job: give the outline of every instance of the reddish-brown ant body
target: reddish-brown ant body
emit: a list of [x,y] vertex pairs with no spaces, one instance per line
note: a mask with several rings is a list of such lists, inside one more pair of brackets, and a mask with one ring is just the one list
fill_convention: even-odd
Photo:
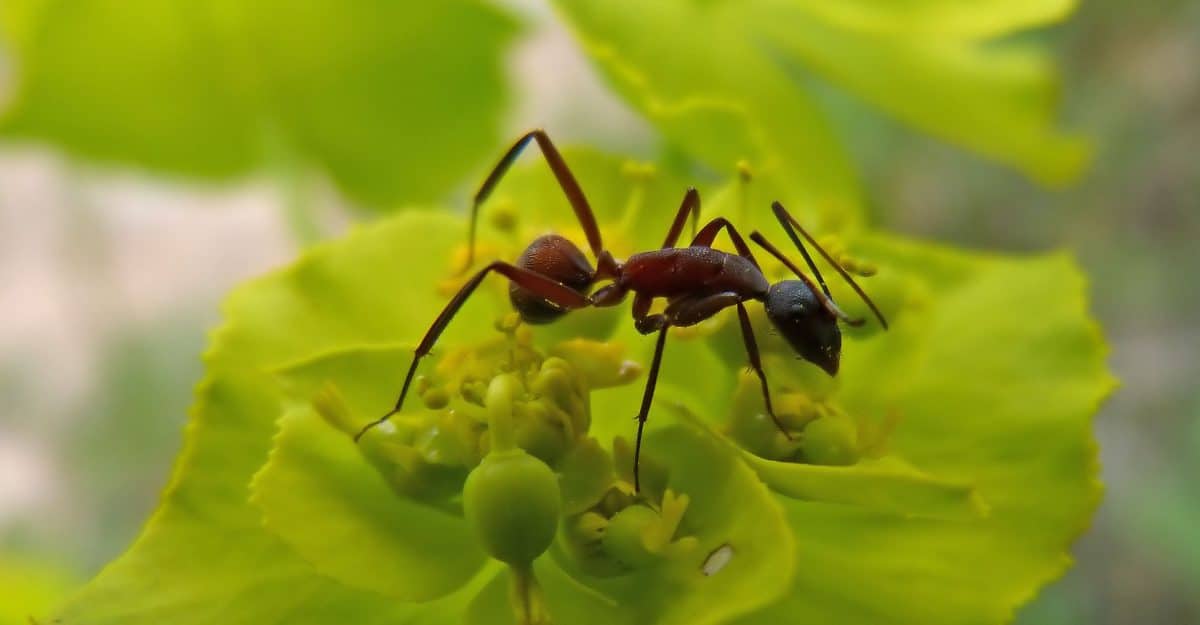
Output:
[[[749,362],[760,382],[766,410],[782,431],[784,426],[775,415],[759,352],[744,301],[761,301],[772,324],[799,355],[834,376],[840,365],[841,340],[838,319],[851,325],[862,325],[863,319],[851,319],[837,307],[797,231],[838,271],[870,308],[886,330],[888,324],[876,306],[838,263],[804,230],[778,201],[772,204],[774,214],[811,269],[821,289],[757,231],[749,238],[789,268],[799,279],[769,284],[742,235],[725,218],[714,218],[696,233],[689,247],[675,247],[689,216],[695,229],[701,202],[697,190],[688,189],[660,250],[637,253],[620,263],[605,248],[594,216],[580,186],[545,131],[532,130],[516,141],[486,178],[475,195],[470,218],[468,267],[473,261],[476,223],[479,208],[530,141],[536,141],[581,225],[596,262],[594,269],[577,245],[557,234],[542,235],[533,241],[513,264],[494,260],[471,277],[438,315],[417,347],[394,408],[362,429],[358,436],[400,411],[420,360],[428,354],[451,319],[489,273],[495,272],[510,280],[510,301],[525,323],[546,324],[577,308],[615,306],[633,292],[632,312],[636,329],[643,334],[658,334],[640,409],[635,450],[635,483],[644,426],[654,394],[668,328],[697,324],[726,308],[736,307]],[[720,251],[711,247],[716,236],[724,228],[737,254]],[[654,299],[665,298],[668,302],[662,313],[650,314]],[[602,280],[608,282],[593,292],[593,287]]]

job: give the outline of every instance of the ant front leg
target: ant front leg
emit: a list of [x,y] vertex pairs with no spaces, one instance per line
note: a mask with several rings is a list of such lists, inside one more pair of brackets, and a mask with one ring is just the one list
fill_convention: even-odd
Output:
[[747,311],[743,303],[737,302],[737,310],[745,347],[750,361],[750,365],[759,379],[765,406],[767,412],[779,430],[790,440],[792,438],[781,421],[777,416],[773,408],[767,378],[761,360],[760,354]]
[[502,261],[494,261],[471,277],[447,304],[431,325],[416,349],[397,400],[393,408],[380,418],[367,424],[354,438],[356,442],[368,430],[386,421],[401,410],[420,360],[430,352],[445,328],[487,275],[493,272],[500,274],[511,282],[561,308],[567,310],[582,308],[591,305],[591,300],[573,289],[540,274]]
[[[759,350],[747,312],[743,303],[740,300],[736,302],[743,341],[752,368],[759,379],[765,406],[768,414],[781,432],[791,440],[791,437],[774,411],[766,375],[762,364]],[[724,218],[718,217],[709,222],[694,239],[692,245],[710,247],[720,230],[725,229],[739,254],[747,259],[757,267],[758,265],[745,241],[735,227]]]

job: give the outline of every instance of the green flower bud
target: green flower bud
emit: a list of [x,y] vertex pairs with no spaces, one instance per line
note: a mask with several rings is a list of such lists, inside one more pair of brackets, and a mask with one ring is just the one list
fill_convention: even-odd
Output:
[[803,461],[811,464],[845,466],[855,464],[859,458],[858,433],[856,423],[846,415],[835,412],[830,412],[808,424],[801,435],[800,450]]
[[625,349],[623,344],[614,342],[605,342],[582,338],[574,338],[559,343],[550,349],[550,354],[566,361],[586,380],[589,389],[609,388],[626,384],[638,378],[642,372],[641,364],[625,358]]
[[[735,389],[728,428],[728,435],[738,443],[741,447],[758,456],[770,459],[781,459],[795,452],[795,443],[783,433],[766,412],[758,379],[753,372],[742,370],[738,376],[738,385]],[[776,396],[777,404],[780,397]]]
[[521,388],[518,381],[512,374],[495,377],[489,386],[486,398],[491,436],[491,451],[469,475],[463,489],[464,515],[476,532],[485,549],[490,555],[515,567],[526,567],[549,547],[555,535],[562,507],[557,476],[545,463],[515,446],[512,420],[514,395]]
[[619,511],[608,521],[601,543],[604,555],[616,561],[626,570],[645,568],[663,560],[689,551],[696,543],[695,537],[674,538],[689,503],[687,495],[678,495],[667,489],[661,501],[661,510],[656,510],[645,504],[633,504]]
[[612,459],[594,438],[586,438],[577,442],[562,459],[558,466],[560,484],[563,497],[564,512],[569,515],[580,513],[600,503],[615,482],[615,477]]
[[[443,507],[446,501],[461,491],[469,466],[476,463],[472,457],[476,452],[467,449],[471,435],[454,426],[455,418],[451,415],[428,415],[421,417],[399,416],[366,431],[358,442],[359,451],[383,477],[391,489],[400,496]],[[352,416],[337,388],[327,384],[313,399],[313,407],[325,421],[348,436],[355,436],[364,424]]]
[[565,425],[570,429],[571,439],[586,433],[590,426],[590,409],[587,391],[580,376],[571,364],[561,358],[553,357],[545,361],[531,384],[531,389],[535,394],[551,403],[567,419]]
[[378,440],[368,445],[361,446],[363,454],[380,473],[393,491],[400,496],[428,503],[441,504],[460,492],[467,476],[467,468],[461,465],[450,465],[426,462],[417,448],[394,441]]
[[655,511],[644,505],[630,506],[619,512],[610,520],[603,538],[602,543],[607,554],[630,568],[642,568],[656,561],[659,556],[650,550],[647,541],[648,530],[659,523],[659,516]]
[[542,401],[535,401],[522,405],[520,417],[515,425],[516,444],[535,457],[550,465],[557,465],[560,459],[568,448],[571,428],[566,422],[570,417]]
[[561,509],[561,500],[557,478],[546,464],[516,447],[505,451],[493,451],[469,474],[463,489],[464,516],[474,528],[486,551],[495,558],[512,565],[527,565],[547,549],[554,538]]

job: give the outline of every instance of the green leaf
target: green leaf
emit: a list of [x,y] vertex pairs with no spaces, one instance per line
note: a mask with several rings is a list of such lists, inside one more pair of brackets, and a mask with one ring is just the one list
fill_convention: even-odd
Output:
[[1083,280],[1073,262],[1061,255],[1022,259],[990,258],[936,249],[878,236],[863,245],[881,261],[882,269],[922,274],[932,297],[927,307],[894,323],[916,325],[919,340],[906,346],[916,353],[901,361],[878,356],[899,347],[883,334],[845,346],[837,400],[850,414],[879,415],[895,409],[902,419],[888,442],[889,451],[938,478],[970,482],[991,509],[988,518],[960,523],[917,518],[899,519],[865,509],[789,500],[783,502],[797,537],[798,572],[792,591],[780,602],[744,622],[787,622],[1002,623],[1042,585],[1061,574],[1070,562],[1065,550],[1084,528],[1100,497],[1091,417],[1114,383],[1104,364],[1105,349],[1086,311]]
[[[419,334],[444,304],[437,288],[444,271],[432,259],[443,258],[466,234],[460,218],[414,211],[372,227],[359,229],[345,240],[317,246],[291,267],[247,284],[233,293],[225,307],[226,322],[215,334],[205,360],[208,374],[198,389],[184,448],[160,507],[134,545],[65,604],[58,615],[64,622],[82,624],[151,624],[204,625],[215,622],[253,625],[323,623],[344,620],[384,624],[417,616],[430,623],[457,622],[468,601],[491,577],[478,577],[455,593],[425,604],[408,604],[336,583],[321,574],[262,525],[261,511],[248,502],[250,479],[267,460],[283,399],[272,369],[342,346],[392,342]],[[468,340],[479,333],[469,322],[450,327],[449,340]],[[486,297],[464,308],[465,319],[491,306]]]
[[0,625],[27,625],[40,619],[78,583],[65,571],[44,562],[36,562],[31,559],[6,555],[0,557]]
[[[864,491],[845,497],[877,508],[792,499],[770,491],[750,466],[712,437],[678,424],[666,406],[680,402],[707,424],[720,424],[729,414],[742,360],[725,354],[736,325],[671,333],[645,447],[646,457],[670,468],[667,485],[691,498],[681,531],[700,540],[696,550],[655,568],[616,578],[593,579],[557,552],[536,564],[551,609],[578,622],[789,622],[998,623],[1069,563],[1065,549],[1086,523],[1099,497],[1090,418],[1111,386],[1097,329],[1087,315],[1083,279],[1066,256],[1011,258],[967,253],[875,234],[844,240],[845,251],[879,265],[879,277],[863,280],[867,292],[884,285],[891,331],[847,332],[838,378],[815,378],[769,335],[761,337],[771,384],[787,393],[813,391],[860,424],[871,425],[896,412],[900,423],[886,440],[886,452],[928,475],[905,486],[899,470],[852,481],[819,481],[821,470],[798,469],[808,493],[859,487]],[[502,622],[512,610],[493,610],[506,582],[489,566],[467,581],[466,566],[441,568],[429,581],[440,591],[463,581],[463,587],[430,603],[407,603],[354,587],[367,584],[346,563],[330,552],[316,554],[311,536],[279,523],[299,519],[301,493],[317,491],[315,515],[344,505],[345,522],[383,536],[360,513],[380,479],[318,439],[318,432],[291,422],[258,487],[276,480],[266,515],[249,501],[251,479],[269,459],[279,415],[329,378],[340,384],[355,414],[389,407],[407,361],[402,345],[419,338],[446,301],[450,258],[466,234],[460,217],[408,212],[310,251],[296,265],[238,289],[226,305],[227,323],[214,334],[184,450],[160,508],[132,549],[83,589],[58,615],[66,622],[79,624],[401,622]],[[492,320],[507,307],[502,279],[489,280],[449,327],[439,348],[470,345],[495,335]],[[643,388],[634,383],[592,393],[592,435],[602,441],[631,435]],[[952,485],[968,485],[990,506],[990,516],[913,514],[906,497],[927,499],[919,508],[954,509],[963,492]],[[622,321],[611,334],[635,361],[647,363],[653,342]],[[701,569],[712,552],[728,542],[735,552],[727,567],[708,578]],[[398,557],[415,557],[398,535]],[[348,537],[333,542],[357,554]],[[881,495],[886,480],[901,489]],[[532,328],[540,338],[559,330]]]
[[431,3],[396,3],[377,0],[286,2],[99,0],[66,3],[19,0],[16,7],[0,13],[0,34],[11,33],[19,78],[14,102],[0,119],[0,136],[50,141],[86,158],[132,164],[159,171],[220,180],[243,175],[268,161],[278,146],[323,169],[353,198],[383,209],[398,201],[435,199],[491,154],[504,99],[501,52],[513,34],[513,23],[495,10],[471,0]]
[[[669,469],[667,488],[690,499],[680,533],[699,540],[689,551],[658,566],[613,578],[594,578],[577,569],[565,555],[556,558],[573,577],[610,600],[622,611],[620,622],[658,623],[664,625],[720,623],[773,602],[787,587],[794,563],[790,549],[793,539],[778,506],[762,483],[729,449],[698,429],[678,425],[661,429],[647,436],[646,454]],[[716,550],[728,548],[733,555],[726,564],[706,573],[705,565]]]
[[[801,500],[850,505],[875,511],[899,514],[907,517],[941,519],[968,519],[987,515],[987,505],[969,483],[943,479],[925,473],[898,458],[892,457],[862,460],[850,466],[825,466],[805,463],[770,461],[738,448],[738,454],[766,485],[778,494]],[[734,443],[728,441],[688,410],[681,408],[680,412],[686,420],[727,445],[734,447]]]
[[1015,167],[1045,183],[1063,183],[1078,175],[1087,157],[1087,145],[1078,138],[1064,135],[1055,128],[1057,81],[1042,49],[980,41],[1062,18],[1071,4],[1060,0],[989,4],[977,11],[974,5],[932,0],[895,5],[866,1],[842,3],[752,1],[739,3],[674,0],[656,4],[559,0],[556,4],[593,60],[622,96],[653,121],[668,139],[719,172],[731,172],[737,159],[748,159],[754,168],[783,179],[783,202],[817,212],[827,229],[857,223],[861,206],[854,166],[819,96],[820,80],[856,94],[878,109],[920,130]]
[[766,483],[781,494],[798,499],[847,504],[875,510],[899,513],[906,516],[948,519],[970,518],[986,514],[986,503],[979,497],[970,484],[940,479],[922,472],[895,458],[862,461],[850,467],[828,466],[774,462],[751,457],[748,461]]
[[310,409],[283,416],[273,451],[252,484],[253,501],[263,509],[265,525],[321,573],[349,586],[408,601],[426,601],[448,593],[467,583],[483,565],[485,557],[462,519],[396,496],[363,457],[349,437],[324,422]]

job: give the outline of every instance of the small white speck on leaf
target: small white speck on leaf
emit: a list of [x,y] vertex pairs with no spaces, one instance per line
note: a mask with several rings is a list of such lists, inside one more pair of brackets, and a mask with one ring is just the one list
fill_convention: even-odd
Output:
[[710,553],[704,562],[701,568],[702,572],[705,576],[711,576],[716,574],[728,565],[732,558],[735,552],[731,545],[727,543],[718,547]]

